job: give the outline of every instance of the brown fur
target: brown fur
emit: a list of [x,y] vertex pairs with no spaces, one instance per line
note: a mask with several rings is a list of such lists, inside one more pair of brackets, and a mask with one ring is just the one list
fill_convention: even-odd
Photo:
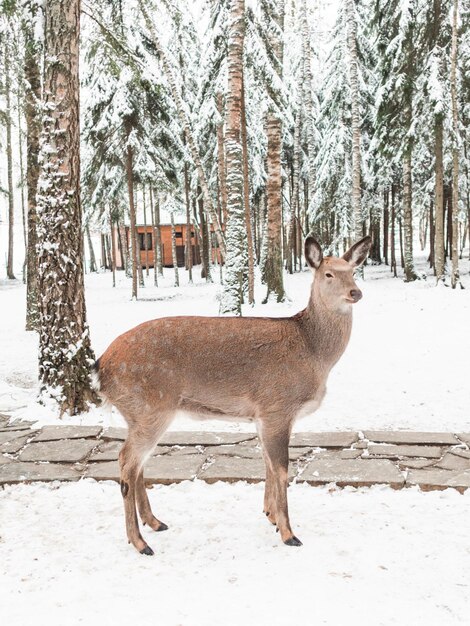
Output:
[[128,540],[141,552],[148,547],[140,534],[136,511],[136,503],[142,520],[156,531],[164,525],[152,515],[143,480],[143,464],[179,410],[203,418],[255,420],[257,426],[266,466],[266,480],[264,509],[270,521],[278,527],[283,541],[293,545],[301,545],[291,531],[287,508],[288,445],[293,423],[303,413],[311,413],[320,405],[326,390],[326,381],[331,369],[343,353],[349,341],[352,321],[351,304],[361,295],[353,279],[353,268],[363,261],[370,247],[370,238],[363,239],[350,250],[348,260],[329,257],[323,259],[318,245],[310,236],[306,241],[306,258],[315,275],[307,308],[290,318],[241,318],[179,317],[158,319],[146,322],[118,337],[109,347],[99,360],[100,393],[123,414],[129,426],[129,434],[120,455],[121,479],[126,518]]

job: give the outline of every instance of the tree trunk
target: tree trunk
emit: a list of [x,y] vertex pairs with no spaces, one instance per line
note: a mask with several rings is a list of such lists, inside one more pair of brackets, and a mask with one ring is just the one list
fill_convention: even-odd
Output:
[[388,186],[384,192],[384,208],[383,231],[383,255],[385,264],[389,265],[388,264],[389,256],[388,258],[389,240],[389,221],[390,217],[389,206],[389,191]]
[[221,204],[224,224],[226,224],[228,219],[227,210],[227,197],[226,174],[226,169],[224,143],[224,117],[223,94],[219,92],[216,95],[216,104],[219,117],[217,125],[217,137],[218,159],[218,174]]
[[48,112],[43,118],[41,141],[41,175],[38,187],[38,238],[39,244],[38,277],[40,317],[39,356],[39,374],[41,401],[52,398],[60,405],[61,414],[66,411],[75,414],[88,410],[90,401],[96,401],[96,396],[91,387],[90,366],[94,361],[86,318],[83,272],[83,253],[80,196],[79,88],[79,48],[80,0],[45,0],[45,49],[44,110]]
[[176,237],[174,219],[174,214],[171,210],[171,233],[172,255],[172,260],[174,271],[175,280],[174,285],[175,287],[179,287],[179,277],[177,260],[176,241]]
[[[300,10],[302,45],[302,56],[303,92],[305,120],[307,135],[308,171],[308,183],[309,199],[308,204],[310,205],[314,195],[315,183],[315,167],[314,163],[315,153],[315,131],[312,94],[313,86],[311,64],[310,32],[307,15],[307,0],[301,0]],[[313,217],[313,212],[308,205],[307,208]]]
[[[282,122],[275,108],[280,108],[282,97],[275,91],[273,97],[274,102],[270,106],[266,121],[267,143],[267,179],[266,184],[267,208],[266,253],[262,275],[263,281],[267,287],[267,294],[263,302],[267,302],[271,294],[275,294],[278,303],[285,299],[283,280],[282,235],[283,210],[281,154],[282,150]],[[270,35],[272,49],[277,60],[276,64],[279,80],[283,80],[283,66],[284,50],[283,45],[284,23],[284,2],[281,0],[277,5],[277,9],[273,14],[273,19],[276,23],[278,29]],[[311,104],[311,92],[308,99]]]
[[144,226],[144,241],[145,255],[146,275],[148,278],[149,274],[149,252],[147,234],[147,212],[145,191],[145,187],[146,186],[142,185],[143,210]]
[[96,259],[92,243],[89,227],[88,222],[85,227],[85,232],[86,234],[90,257],[90,272],[97,272]]
[[443,173],[443,124],[442,115],[437,115],[435,121],[435,242],[434,246],[435,254],[435,266],[436,282],[445,281],[445,254],[444,231],[444,196]]
[[395,186],[392,182],[391,189],[391,240],[390,244],[391,248],[391,271],[393,272],[393,276],[397,277],[396,251],[396,239],[395,235],[396,231],[396,219]]
[[177,86],[176,81],[164,50],[159,39],[146,7],[143,1],[139,0],[139,5],[149,32],[150,38],[158,53],[161,61],[162,68],[168,82],[176,107],[182,128],[183,128],[193,161],[197,169],[199,180],[204,196],[204,205],[213,224],[222,258],[225,258],[226,253],[225,248],[225,240],[215,208],[212,199],[202,163],[188,116]]
[[188,279],[189,283],[193,283],[192,270],[193,263],[192,252],[192,240],[191,233],[192,229],[190,200],[189,193],[189,179],[188,164],[185,162],[184,171],[185,197],[186,205],[186,244],[185,265],[188,272]]
[[247,128],[246,119],[244,80],[244,74],[242,70],[241,110],[241,134],[243,158],[243,177],[244,199],[245,218],[248,258],[248,301],[252,306],[255,302],[254,295],[254,263],[253,240],[251,214],[249,180],[248,155]]
[[39,326],[37,248],[37,220],[36,199],[39,171],[38,157],[39,153],[39,139],[40,127],[39,104],[41,96],[41,87],[38,46],[34,36],[34,27],[32,23],[28,22],[23,26],[24,40],[25,109],[26,127],[26,154],[27,201],[28,205],[27,216],[27,267],[26,290],[26,322],[25,327],[27,331],[38,330]]
[[204,209],[204,199],[201,193],[200,187],[198,187],[198,203],[199,217],[200,239],[202,247],[201,256],[201,278],[205,278],[207,282],[212,282],[212,279],[210,267],[210,248],[206,221]]
[[[358,240],[362,238],[363,221],[361,207],[361,128],[359,98],[358,63],[357,54],[357,26],[355,12],[355,4],[354,0],[347,0],[346,6],[347,14],[347,35],[349,58],[349,69],[351,96],[352,147],[352,207],[354,226],[355,239]],[[363,277],[363,265],[359,269],[359,274]]]
[[270,294],[274,293],[278,302],[284,301],[285,295],[283,281],[281,229],[282,196],[281,155],[281,145],[282,137],[280,120],[273,114],[268,114],[267,127],[268,146],[267,151],[267,201],[268,205],[267,214],[267,229],[266,233],[267,243],[265,264],[263,268],[263,281],[267,286],[267,294],[264,302],[268,301]]
[[229,38],[228,45],[228,90],[225,147],[226,151],[228,205],[227,246],[225,280],[221,303],[221,313],[241,315],[241,307],[243,296],[243,276],[245,269],[245,241],[246,233],[244,220],[243,199],[243,173],[241,135],[241,103],[243,72],[243,51],[245,28],[245,5],[244,0],[232,0]]
[[[136,216],[134,198],[133,173],[133,153],[132,148],[128,143],[126,153],[126,172],[128,192],[129,202],[130,224],[131,259],[132,275],[132,299],[137,299],[138,295],[137,278],[138,273],[137,258]],[[127,138],[130,135],[131,129],[127,127]]]
[[[154,262],[154,282],[156,286],[158,285],[157,274],[163,277],[163,267],[162,256],[161,239],[160,216],[160,209],[159,198],[158,193],[154,201],[154,224],[155,234],[154,241],[155,239]],[[152,188],[150,188],[150,192],[151,204],[153,199],[152,192]]]
[[457,91],[456,69],[457,63],[458,27],[458,0],[454,0],[453,5],[452,36],[451,65],[451,82],[452,122],[453,133],[452,164],[452,264],[451,285],[453,289],[460,283],[458,251],[458,226],[459,194],[459,156],[458,137],[459,133],[458,126]]
[[433,200],[431,197],[430,201],[429,212],[429,236],[430,248],[429,259],[430,268],[435,268],[435,254],[434,250],[435,240],[435,226],[433,212]]
[[113,281],[112,284],[113,288],[116,287],[116,245],[115,238],[113,230],[113,221],[112,214],[110,211],[110,228],[111,250],[112,273],[112,277]]
[[404,264],[405,282],[411,282],[418,278],[415,272],[413,261],[413,236],[412,213],[412,197],[411,146],[405,152],[403,164],[403,218],[404,240]]
[[25,197],[24,192],[25,185],[24,172],[23,145],[22,121],[21,108],[21,101],[24,100],[24,93],[21,92],[21,86],[17,86],[17,112],[18,134],[18,148],[19,156],[20,178],[20,192],[21,200],[22,220],[24,244],[24,259],[22,269],[22,277],[23,283],[26,283],[27,251],[27,240],[26,217]]
[[14,199],[13,176],[12,141],[11,90],[10,57],[11,52],[10,45],[4,45],[5,101],[6,108],[5,113],[7,165],[8,193],[8,245],[7,268],[7,278],[14,280],[15,278],[13,267],[14,237]]

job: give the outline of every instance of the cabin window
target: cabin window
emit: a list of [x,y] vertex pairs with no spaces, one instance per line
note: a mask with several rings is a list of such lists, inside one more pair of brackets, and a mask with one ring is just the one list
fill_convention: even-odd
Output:
[[[145,251],[146,247],[145,248],[145,233],[138,233],[139,239],[139,247],[140,251]],[[152,233],[148,232],[146,235],[147,235],[147,250],[152,250],[153,245],[152,242]]]

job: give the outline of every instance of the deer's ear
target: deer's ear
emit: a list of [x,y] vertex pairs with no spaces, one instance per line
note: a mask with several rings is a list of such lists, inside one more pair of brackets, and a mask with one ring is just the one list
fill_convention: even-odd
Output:
[[370,250],[372,244],[372,240],[370,236],[367,236],[362,239],[356,243],[341,257],[354,267],[361,265],[365,260]]
[[323,258],[323,254],[321,248],[319,244],[312,235],[308,235],[305,241],[305,257],[308,264],[312,269],[317,269],[320,265]]

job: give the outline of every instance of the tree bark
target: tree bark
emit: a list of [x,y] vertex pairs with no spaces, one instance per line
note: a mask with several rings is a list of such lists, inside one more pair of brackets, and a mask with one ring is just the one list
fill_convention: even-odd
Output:
[[144,226],[144,241],[145,255],[146,275],[148,278],[149,274],[149,252],[147,234],[147,211],[146,202],[145,189],[145,185],[142,185],[143,210]]
[[171,210],[171,233],[172,255],[172,259],[174,271],[174,286],[179,288],[179,277],[177,260],[176,241],[176,237],[174,219],[174,214]]
[[188,272],[188,279],[189,283],[193,283],[192,270],[193,265],[192,250],[192,240],[191,233],[192,229],[190,201],[189,192],[189,179],[188,164],[185,162],[184,169],[185,199],[186,205],[186,244],[185,265]]
[[112,272],[112,280],[113,278],[112,285],[114,289],[116,286],[116,245],[115,238],[113,230],[113,219],[111,211],[110,214],[109,222],[110,230],[111,250]]
[[34,36],[34,24],[25,21],[23,26],[25,53],[24,60],[25,88],[26,147],[27,191],[27,261],[26,284],[26,322],[25,327],[27,331],[38,330],[39,326],[37,249],[37,221],[36,198],[39,173],[39,165],[38,161],[40,124],[39,105],[41,97],[41,84],[39,64],[39,54],[38,45]]
[[226,168],[224,144],[224,117],[223,94],[219,92],[216,95],[216,105],[219,116],[219,120],[217,124],[217,138],[218,160],[218,174],[220,194],[223,220],[226,225],[228,219],[227,208],[227,197],[226,174]]
[[12,139],[12,121],[11,98],[11,87],[10,56],[11,52],[9,44],[4,46],[5,100],[6,107],[5,112],[7,165],[8,193],[8,244],[7,267],[7,279],[15,280],[13,265],[14,241],[14,199],[13,176]]
[[88,222],[85,227],[85,232],[86,234],[90,257],[90,272],[97,272],[96,260],[94,251],[91,238]]
[[226,149],[228,208],[227,241],[226,267],[224,288],[221,301],[221,312],[225,314],[241,315],[241,307],[243,296],[243,277],[245,265],[244,261],[245,251],[244,239],[246,235],[244,220],[243,199],[243,173],[241,135],[241,107],[243,60],[243,50],[245,30],[245,5],[244,0],[231,0],[231,13],[228,49],[228,90],[225,145]]
[[391,189],[391,240],[390,244],[391,250],[391,271],[393,272],[393,276],[397,277],[396,250],[396,239],[395,235],[396,231],[396,203],[395,186],[392,182]]
[[[130,224],[131,259],[132,273],[132,299],[137,299],[138,295],[137,279],[138,277],[137,254],[136,218],[134,199],[133,172],[133,153],[132,148],[128,143],[126,151],[126,173],[129,202]],[[131,128],[127,128],[127,136],[129,137]]]
[[460,283],[458,249],[458,222],[459,200],[459,153],[458,138],[459,134],[458,123],[457,90],[456,70],[457,62],[458,30],[458,0],[454,0],[453,5],[452,34],[451,67],[451,79],[450,81],[451,87],[452,119],[453,137],[452,160],[452,264],[451,285],[453,289]]
[[199,219],[200,239],[202,248],[201,253],[201,278],[205,278],[207,282],[213,282],[212,279],[210,265],[210,248],[208,235],[208,231],[204,209],[204,199],[201,193],[200,187],[198,187],[198,203]]
[[90,366],[94,361],[86,318],[83,272],[83,253],[80,196],[79,88],[79,50],[80,0],[45,0],[45,67],[43,117],[41,140],[41,174],[38,186],[38,238],[39,244],[38,277],[40,316],[39,351],[39,375],[41,400],[54,399],[60,406],[61,414],[66,411],[75,414],[88,410],[89,401],[96,401],[96,396],[91,387]]
[[307,15],[307,0],[301,0],[300,10],[302,45],[303,93],[304,102],[305,120],[307,134],[308,170],[308,186],[309,198],[307,210],[313,217],[313,212],[310,205],[314,196],[315,182],[316,178],[314,161],[315,155],[315,131],[312,94],[313,90],[313,85],[311,65],[310,32]]
[[254,263],[253,240],[250,200],[249,178],[248,155],[247,127],[246,120],[245,94],[244,83],[244,72],[242,71],[241,108],[241,135],[243,159],[243,177],[244,199],[246,233],[248,257],[248,301],[252,306],[255,302],[254,295]]
[[418,277],[414,270],[413,257],[413,236],[412,213],[412,176],[411,147],[408,147],[405,152],[403,163],[403,218],[404,240],[404,264],[405,282],[415,281]]
[[[355,4],[354,0],[347,0],[346,6],[347,14],[347,36],[349,56],[349,69],[351,96],[352,147],[352,208],[354,224],[354,232],[356,241],[362,238],[363,234],[363,223],[361,205],[361,130],[359,96],[358,65],[357,52],[357,26],[355,12]],[[361,266],[358,271],[361,276],[363,276],[363,266]]]
[[[283,209],[281,156],[282,148],[282,122],[275,108],[280,108],[281,102],[280,95],[275,92],[272,97],[274,101],[270,106],[266,120],[267,142],[267,180],[266,184],[267,210],[266,252],[262,275],[263,280],[268,288],[264,303],[268,301],[271,294],[275,294],[278,303],[285,299],[283,280],[282,235]],[[276,68],[281,82],[283,78],[283,68],[284,48],[283,44],[284,22],[284,2],[281,0],[277,5],[277,9],[273,14],[273,19],[276,23],[277,29],[270,36],[272,48],[277,60]],[[309,99],[311,103],[311,93]]]
[[434,246],[435,258],[435,271],[437,283],[445,280],[445,254],[444,231],[444,196],[443,173],[443,123],[442,116],[438,115],[435,119],[435,215],[435,242]]

